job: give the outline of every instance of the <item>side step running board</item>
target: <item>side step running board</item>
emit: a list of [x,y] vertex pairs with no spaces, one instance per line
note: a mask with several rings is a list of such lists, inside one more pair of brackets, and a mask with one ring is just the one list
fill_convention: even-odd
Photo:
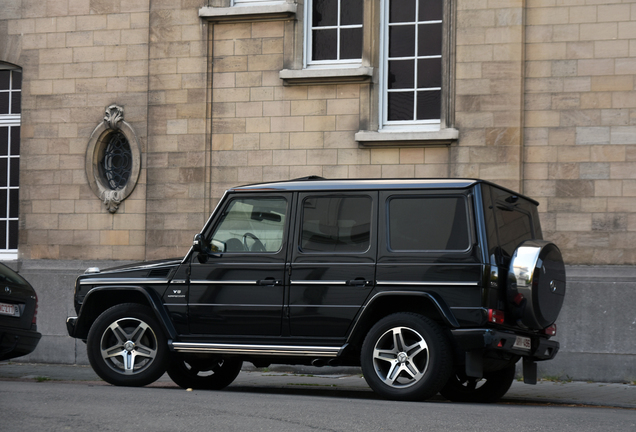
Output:
[[179,352],[197,353],[208,352],[223,354],[248,355],[296,356],[325,357],[336,357],[343,347],[294,346],[274,345],[254,345],[232,344],[208,343],[174,342],[170,340],[169,345],[172,350]]

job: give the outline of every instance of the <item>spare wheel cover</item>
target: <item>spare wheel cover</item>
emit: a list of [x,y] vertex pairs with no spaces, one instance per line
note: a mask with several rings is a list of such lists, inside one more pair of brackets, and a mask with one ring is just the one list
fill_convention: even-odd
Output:
[[521,324],[526,327],[538,330],[549,326],[555,322],[563,304],[566,287],[565,267],[561,253],[556,244],[543,240],[526,240],[516,250],[511,261],[508,277],[508,298],[514,298],[521,294],[526,300],[521,319]]

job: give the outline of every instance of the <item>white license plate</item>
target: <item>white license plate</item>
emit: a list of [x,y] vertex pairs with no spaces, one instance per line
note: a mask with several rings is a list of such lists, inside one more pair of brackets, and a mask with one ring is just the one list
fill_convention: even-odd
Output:
[[515,348],[526,350],[530,350],[531,348],[531,339],[527,337],[517,336],[515,342],[513,346]]
[[12,304],[10,304],[0,303],[0,315],[7,315],[19,317],[19,311],[18,307]]

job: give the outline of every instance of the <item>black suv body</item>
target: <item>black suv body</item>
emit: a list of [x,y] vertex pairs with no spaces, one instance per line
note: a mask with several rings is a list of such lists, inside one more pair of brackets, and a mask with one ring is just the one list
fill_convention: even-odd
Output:
[[75,282],[75,308],[79,316],[67,319],[68,334],[87,341],[89,361],[101,378],[116,385],[146,385],[166,371],[182,387],[221,389],[233,381],[245,360],[264,367],[270,364],[361,365],[368,384],[384,397],[400,400],[427,399],[438,392],[455,401],[495,401],[505,394],[514,379],[516,361],[523,357],[525,382],[536,382],[536,361],[552,359],[560,345],[551,339],[565,293],[565,269],[558,247],[542,239],[536,201],[486,181],[466,179],[336,180],[308,178],[290,181],[242,186],[227,191],[184,259],[149,262],[106,270],[90,269]]

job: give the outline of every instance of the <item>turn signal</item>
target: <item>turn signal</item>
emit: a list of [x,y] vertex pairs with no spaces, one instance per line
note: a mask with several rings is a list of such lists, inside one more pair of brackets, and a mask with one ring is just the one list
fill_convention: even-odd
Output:
[[492,323],[499,324],[503,324],[504,322],[504,312],[499,310],[489,309],[488,310],[488,321]]

